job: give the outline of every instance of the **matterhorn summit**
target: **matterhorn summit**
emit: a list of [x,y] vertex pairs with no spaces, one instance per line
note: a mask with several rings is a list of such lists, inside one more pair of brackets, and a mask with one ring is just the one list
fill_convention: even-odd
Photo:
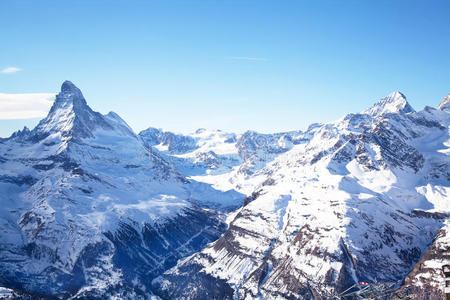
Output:
[[93,129],[102,128],[106,130],[110,130],[114,128],[101,114],[92,110],[88,105],[81,91],[71,81],[65,81],[61,87],[61,92],[57,95],[53,105],[47,117],[40,122],[34,131],[40,139],[52,134],[58,134],[65,138],[82,138],[93,137]]
[[61,87],[61,92],[60,96],[67,96],[67,98],[72,97],[72,99],[81,100],[85,106],[87,104],[82,94],[80,89],[75,86],[71,81],[67,80],[65,81],[64,81]]

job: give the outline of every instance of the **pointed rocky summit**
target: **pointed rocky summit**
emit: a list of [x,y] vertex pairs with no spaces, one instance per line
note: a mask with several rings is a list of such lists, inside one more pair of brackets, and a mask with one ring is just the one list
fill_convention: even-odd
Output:
[[106,122],[103,116],[99,113],[92,110],[88,105],[80,89],[75,86],[71,81],[64,81],[61,87],[61,91],[57,96],[46,118],[42,119],[34,131],[39,140],[51,134],[59,133],[64,137],[72,137],[83,138],[92,137],[92,129],[100,127],[106,129],[111,129],[111,125]]
[[371,107],[362,112],[374,116],[378,116],[389,113],[408,113],[416,111],[409,105],[406,99],[405,95],[398,91],[396,91],[383,98],[376,103]]
[[439,110],[443,111],[450,112],[450,94],[448,94],[442,101],[438,108]]

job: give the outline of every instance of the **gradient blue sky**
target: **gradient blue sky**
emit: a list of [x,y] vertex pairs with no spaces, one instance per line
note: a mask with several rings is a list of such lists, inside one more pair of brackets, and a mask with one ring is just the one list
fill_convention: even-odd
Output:
[[[18,72],[0,73],[0,93],[55,93],[66,78],[81,88],[90,106],[100,112],[116,111],[137,131],[152,126],[180,132],[190,132],[200,127],[240,132],[250,129],[265,132],[305,129],[310,123],[332,121],[349,112],[361,111],[380,98],[396,90],[402,91],[416,110],[422,109],[425,105],[436,106],[450,90],[450,1],[152,1],[0,1],[0,70],[10,67],[21,68]],[[6,136],[25,125],[36,125],[37,119],[0,120],[0,136]]]

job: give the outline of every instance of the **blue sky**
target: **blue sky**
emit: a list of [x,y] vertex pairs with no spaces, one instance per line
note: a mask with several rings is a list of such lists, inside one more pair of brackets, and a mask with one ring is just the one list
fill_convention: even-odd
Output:
[[[422,109],[425,105],[436,106],[450,90],[450,28],[448,24],[450,1],[113,1],[5,1],[0,1],[0,71],[0,99],[11,94],[56,93],[64,80],[69,79],[81,88],[90,106],[103,114],[114,110],[137,131],[151,126],[179,132],[190,132],[201,127],[240,132],[250,129],[265,132],[305,129],[310,123],[332,121],[349,112],[361,111],[380,98],[396,90],[402,91],[416,110]],[[18,119],[0,112],[0,131],[0,136],[7,136],[24,125],[33,126],[38,119]],[[32,103],[43,101],[29,98]]]

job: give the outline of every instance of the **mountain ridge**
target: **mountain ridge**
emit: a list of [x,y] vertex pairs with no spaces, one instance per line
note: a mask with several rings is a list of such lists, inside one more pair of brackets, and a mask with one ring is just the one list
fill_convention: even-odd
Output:
[[[83,298],[102,298],[106,296],[133,297],[152,293],[147,291],[149,279],[174,264],[177,259],[192,253],[216,238],[225,228],[222,209],[235,205],[240,198],[239,194],[217,192],[208,186],[186,180],[172,164],[144,145],[141,139],[114,113],[102,115],[91,110],[79,90],[72,83],[64,82],[61,91],[48,115],[31,131],[26,130],[0,142],[0,193],[8,197],[2,199],[4,209],[0,216],[0,226],[2,233],[0,240],[0,284],[42,296],[55,296],[74,299]],[[205,205],[216,205],[216,211],[210,211]]]
[[[256,154],[269,139],[250,132],[247,137],[256,136],[254,142],[246,144],[246,152],[237,154],[242,159],[239,166],[230,165],[228,175],[210,173],[194,176],[198,180],[214,183],[218,189],[224,178],[236,180],[235,185],[224,184],[222,189],[235,188],[248,195],[244,207],[231,217],[228,229],[220,239],[154,280],[153,286],[162,298],[200,297],[209,291],[199,287],[209,282],[217,282],[224,293],[217,292],[220,299],[251,299],[259,297],[284,298],[318,295],[330,297],[360,281],[397,281],[402,279],[423,254],[448,215],[439,212],[449,212],[448,194],[450,174],[448,154],[449,116],[434,108],[427,108],[417,113],[411,108],[402,94],[394,93],[374,105],[375,110],[368,109],[360,114],[349,114],[335,122],[314,126],[305,132],[300,132],[296,142],[286,151],[282,151],[273,159],[266,150],[264,157],[256,156],[261,166],[252,172],[239,176],[242,166],[255,161],[253,154],[246,155],[251,148]],[[182,154],[185,159],[194,160],[200,155]],[[330,202],[323,200],[335,194],[342,195]],[[325,237],[330,230],[340,238]],[[301,255],[290,254],[290,248],[296,249]],[[345,232],[351,232],[350,237],[339,233],[340,228]],[[321,265],[320,276],[312,274],[320,271],[314,265]],[[421,213],[434,207],[434,213]],[[329,190],[330,196],[322,193],[324,188]],[[409,225],[416,224],[420,234]],[[203,149],[211,157],[220,157]],[[250,189],[238,188],[250,183]],[[317,235],[330,243],[324,244]],[[246,134],[236,137],[238,142]],[[435,182],[431,186],[421,182]],[[346,226],[345,219],[352,221]],[[363,235],[362,241],[357,235]],[[314,272],[305,272],[305,268]],[[299,184],[303,187],[294,189]],[[328,224],[334,219],[336,223]]]
[[[394,92],[361,113],[349,114],[334,122],[311,125],[307,130],[268,134],[248,131],[242,134],[200,130],[191,135],[183,135],[152,128],[137,134],[114,112],[104,115],[91,110],[79,89],[71,82],[65,81],[48,115],[32,130],[25,128],[0,141],[0,190],[4,207],[0,217],[0,285],[25,292],[75,299],[114,297],[144,298],[157,295],[163,299],[212,297],[218,299],[325,297],[337,294],[358,281],[398,281],[408,277],[423,278],[429,270],[408,274],[426,254],[434,238],[442,232],[450,213],[448,200],[450,176],[449,130],[450,120],[445,99],[438,109],[428,107],[416,113],[402,93]],[[427,289],[438,290],[439,286],[431,284]],[[416,284],[412,278],[404,284]]]

